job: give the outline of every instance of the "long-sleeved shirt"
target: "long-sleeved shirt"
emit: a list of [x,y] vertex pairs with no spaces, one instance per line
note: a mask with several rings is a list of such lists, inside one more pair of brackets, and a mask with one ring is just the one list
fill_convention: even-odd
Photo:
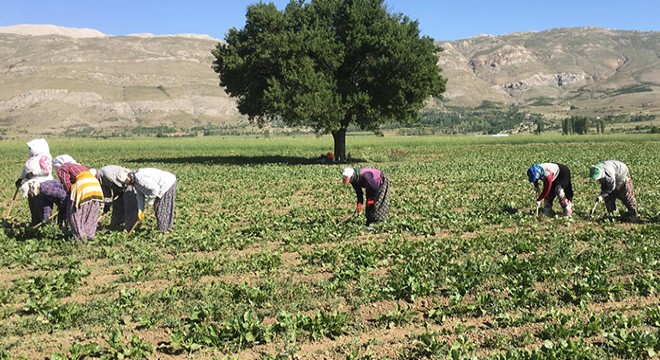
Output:
[[[552,186],[552,182],[558,177],[560,172],[559,165],[555,163],[543,163],[539,164],[544,170],[544,175],[541,179],[543,183],[543,189],[536,201],[541,201],[549,196]],[[539,189],[538,180],[533,183],[538,193]]]
[[111,198],[115,197],[124,193],[125,185],[119,181],[119,174],[128,173],[129,170],[120,166],[112,165],[108,165],[98,170],[97,177],[101,185],[103,192],[105,198]]
[[49,180],[53,179],[52,174],[52,157],[48,154],[42,154],[44,155],[39,155],[29,158],[26,162],[23,170],[19,177],[21,179],[27,179],[29,180],[34,179],[41,182],[42,181]]
[[81,173],[88,170],[85,166],[75,163],[67,163],[59,167],[57,171],[57,175],[62,183],[64,190],[70,194],[72,185],[76,181],[76,177]]
[[624,185],[626,181],[630,176],[629,170],[626,164],[615,160],[602,161],[604,175],[599,181],[601,185],[601,191],[600,196],[605,197],[611,194],[614,190],[619,188]]
[[382,181],[381,171],[377,169],[368,168],[364,168],[359,170],[359,174],[355,180],[351,182],[351,186],[352,185],[356,192],[357,198],[357,203],[362,204],[364,201],[364,197],[363,193],[362,188],[364,188],[366,193],[367,199],[375,200],[379,192]]
[[154,168],[143,168],[133,173],[133,184],[132,184],[137,192],[137,201],[139,211],[144,211],[144,206],[145,198],[146,196],[148,205],[153,205],[156,199],[162,197],[176,182],[176,176],[169,172]]

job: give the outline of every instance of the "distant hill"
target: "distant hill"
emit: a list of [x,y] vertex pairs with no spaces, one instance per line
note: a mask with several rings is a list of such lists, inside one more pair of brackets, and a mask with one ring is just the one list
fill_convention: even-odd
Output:
[[438,43],[445,50],[440,56],[439,63],[449,80],[445,104],[449,106],[478,106],[484,101],[516,105],[531,112],[538,112],[555,117],[578,115],[596,116],[633,113],[660,114],[660,32],[621,31],[598,28],[562,28],[538,32],[515,33],[501,36],[480,36],[458,41]]
[[140,35],[136,36],[75,37],[56,35],[34,36],[4,33],[0,35],[0,74],[0,125],[7,129],[51,133],[88,133],[95,129],[97,133],[109,134],[125,132],[126,128],[166,126],[188,128],[208,122],[218,124],[227,122],[236,123],[240,117],[233,101],[219,88],[217,74],[213,72],[211,51],[218,41],[209,37]]
[[[219,41],[203,35],[154,36],[148,33],[128,36],[110,36],[91,29],[70,29],[45,25],[0,27],[0,127],[11,133],[30,133],[121,134],[132,128],[166,128],[180,130],[212,126],[232,126],[246,119],[236,111],[235,103],[218,85],[217,74],[213,72],[211,51]],[[620,31],[595,28],[570,28],[531,33],[518,33],[500,36],[480,36],[458,41],[437,43],[444,49],[438,61],[449,81],[445,100],[429,103],[430,107],[445,108],[482,106],[486,104],[515,104],[525,111],[542,113],[549,117],[560,118],[570,115],[645,114],[660,114],[660,33],[654,32]]]

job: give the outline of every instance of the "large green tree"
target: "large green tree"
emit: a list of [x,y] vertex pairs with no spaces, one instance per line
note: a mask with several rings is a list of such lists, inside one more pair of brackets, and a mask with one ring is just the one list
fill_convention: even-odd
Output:
[[437,52],[441,51],[428,36],[420,36],[418,23],[401,14],[388,12],[383,0],[292,0],[281,12],[271,3],[259,3],[248,6],[245,26],[241,29],[232,28],[214,50],[214,70],[219,74],[220,84],[230,96],[237,98],[239,111],[260,126],[278,117],[291,126],[307,126],[324,133],[332,133],[334,140],[334,153],[345,160],[346,148],[345,138],[347,128],[353,124],[364,130],[376,130],[379,125],[387,122],[409,124],[417,121],[419,111],[430,96],[439,98],[445,90],[446,80],[437,64]]

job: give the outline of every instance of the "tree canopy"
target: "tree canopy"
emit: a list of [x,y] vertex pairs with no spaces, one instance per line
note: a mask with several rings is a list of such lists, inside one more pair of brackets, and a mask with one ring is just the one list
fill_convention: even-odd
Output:
[[232,28],[214,50],[214,70],[219,74],[220,84],[230,96],[237,98],[239,111],[261,126],[272,119],[280,118],[289,126],[309,126],[320,132],[333,134],[336,155],[345,159],[345,134],[349,125],[354,124],[364,130],[376,130],[380,124],[389,122],[407,124],[417,121],[419,111],[430,96],[440,97],[445,90],[446,80],[437,64],[437,52],[441,51],[429,37],[420,36],[418,23],[401,14],[388,12],[383,0],[292,0],[281,12],[271,3],[259,3],[248,6],[245,26],[241,29]]

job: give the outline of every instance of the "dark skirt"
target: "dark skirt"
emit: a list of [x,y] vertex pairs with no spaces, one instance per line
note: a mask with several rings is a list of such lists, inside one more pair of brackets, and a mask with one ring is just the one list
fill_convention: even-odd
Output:
[[138,220],[137,193],[132,186],[128,186],[123,193],[117,195],[117,196],[112,203],[112,212],[110,226],[116,228],[123,224],[126,231],[130,231]]
[[378,194],[376,198],[373,205],[367,205],[365,213],[367,220],[367,226],[374,223],[385,221],[388,215],[389,184],[389,179],[381,171],[382,182]]
[[555,196],[559,191],[558,187],[561,187],[563,190],[566,198],[570,201],[572,201],[574,196],[571,179],[571,174],[569,169],[566,165],[562,164],[557,164],[559,167],[559,174],[557,178],[553,180],[552,188],[549,196],[550,200],[554,200]]
[[[39,196],[34,197],[28,197],[28,203],[31,215],[31,226],[35,226],[45,220],[44,216],[45,208],[47,205],[45,201]],[[47,215],[50,216],[50,213]],[[52,212],[52,207],[51,210]]]

